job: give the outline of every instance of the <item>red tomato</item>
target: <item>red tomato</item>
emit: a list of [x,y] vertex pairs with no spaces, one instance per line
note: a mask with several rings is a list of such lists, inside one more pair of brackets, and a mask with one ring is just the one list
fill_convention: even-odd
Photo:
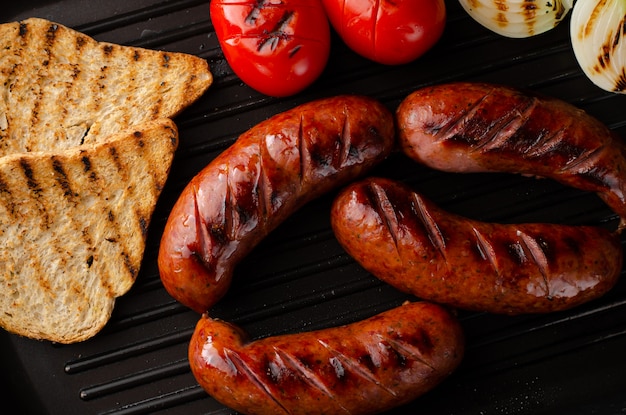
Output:
[[435,44],[441,36],[445,27],[446,11],[444,0],[322,0],[331,24],[345,43],[355,52],[373,61],[391,65],[407,63],[421,56]]
[[210,15],[217,37],[226,59],[235,73],[249,86],[264,94],[278,97],[292,95],[304,89],[317,79],[322,72],[328,60],[330,49],[330,27],[320,0],[212,0],[210,6]]

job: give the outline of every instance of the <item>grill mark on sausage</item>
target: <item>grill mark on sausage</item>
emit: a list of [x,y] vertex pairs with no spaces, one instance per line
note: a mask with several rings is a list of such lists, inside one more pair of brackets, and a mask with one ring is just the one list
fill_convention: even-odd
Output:
[[303,188],[307,180],[308,175],[307,173],[308,169],[311,165],[311,156],[308,149],[306,145],[306,141],[304,138],[304,122],[302,114],[300,117],[296,142],[299,154],[299,159],[300,163],[299,168],[300,188]]
[[475,118],[475,114],[482,108],[482,103],[487,100],[490,93],[486,93],[481,99],[475,102],[464,111],[459,117],[451,119],[449,122],[441,126],[429,126],[429,130],[434,133],[434,141],[439,143],[454,140],[458,140],[459,136],[467,127],[463,124],[469,120]]
[[[230,240],[234,240],[236,237],[236,229],[235,229],[237,221],[237,194],[236,189],[233,189],[233,180],[232,176],[233,168],[229,163],[226,178],[226,191],[225,200],[223,206],[224,207],[223,214],[223,218],[221,226],[224,236],[224,245]],[[219,223],[212,226],[220,227]]]
[[449,263],[446,252],[446,243],[444,235],[429,211],[422,198],[416,193],[412,193],[413,205],[411,206],[415,206],[414,212],[424,226],[428,237],[432,245],[439,253],[443,259],[445,264],[449,266]]
[[430,368],[432,370],[436,370],[433,366],[423,358],[422,353],[418,348],[404,341],[394,339],[387,337],[383,338],[381,337],[381,341],[388,343],[393,350],[395,350],[398,356],[401,356],[402,361],[406,362],[407,358],[411,359]]
[[256,198],[258,202],[257,205],[257,213],[259,220],[259,226],[265,227],[268,221],[266,219],[274,212],[273,191],[270,185],[271,181],[268,177],[267,169],[265,166],[264,160],[268,160],[271,158],[266,155],[266,146],[261,146],[259,168],[256,186],[255,187]]
[[193,246],[188,246],[191,252],[193,257],[197,259],[202,265],[210,271],[213,271],[215,267],[210,260],[210,248],[214,246],[211,236],[212,235],[220,241],[224,240],[223,232],[217,232],[213,227],[209,228],[202,216],[199,210],[197,188],[194,186],[192,194],[195,223],[197,239],[193,242]]
[[273,402],[286,414],[290,413],[271,391],[265,381],[256,374],[254,369],[249,367],[246,362],[242,359],[236,351],[224,347],[223,352],[228,364],[235,368],[237,371],[248,379]]
[[[305,364],[293,355],[277,347],[273,347],[274,351],[276,354],[283,362],[287,368],[291,369],[293,375],[302,380],[311,387],[318,390],[336,403],[336,396],[328,388],[316,373],[308,368],[306,364]],[[344,411],[349,414],[349,411],[340,404],[339,407]]]
[[517,229],[516,233],[520,239],[521,245],[524,250],[527,253],[526,257],[531,259],[536,265],[542,277],[545,287],[545,292],[548,299],[552,298],[548,277],[549,273],[549,263],[541,244],[537,239]]
[[[318,343],[328,350],[346,367],[358,376],[364,379],[370,383],[377,386],[386,393],[396,398],[397,394],[394,390],[387,387],[380,382],[372,373],[367,366],[362,364],[356,359],[339,352],[326,343],[319,339],[318,338]],[[369,356],[371,362],[371,356]]]
[[344,166],[350,158],[351,151],[352,147],[352,138],[350,134],[350,121],[348,115],[348,110],[344,107],[343,112],[344,116],[339,139],[340,149],[340,155],[339,166]]
[[565,163],[560,169],[560,173],[571,172],[574,174],[586,174],[595,170],[598,166],[603,153],[607,147],[607,143],[599,147],[585,151],[581,154]]
[[545,159],[552,158],[556,156],[564,160],[558,172],[563,173],[571,171],[573,175],[582,172],[576,170],[580,165],[583,173],[592,169],[596,165],[594,158],[601,156],[603,150],[608,144],[604,143],[599,147],[588,149],[574,143],[567,137],[574,120],[570,119],[558,129],[552,132],[544,130],[538,133],[534,133],[537,139],[523,148],[519,148],[519,153],[526,159],[534,158]]
[[547,155],[565,141],[565,133],[566,127],[562,127],[555,131],[544,134],[537,134],[537,140],[521,152],[526,158],[538,158]]
[[497,150],[505,148],[510,139],[520,132],[524,125],[529,120],[532,113],[538,105],[539,101],[536,97],[524,101],[525,105],[516,106],[499,119],[494,120],[483,136],[479,138],[478,142],[473,149],[473,151],[480,152],[484,152]]
[[501,271],[498,265],[497,257],[494,249],[488,238],[483,235],[482,232],[475,227],[472,227],[472,230],[476,238],[476,245],[481,256],[484,260],[488,261],[497,276],[501,276]]
[[388,231],[393,241],[397,253],[400,258],[403,258],[399,245],[399,224],[394,207],[383,188],[376,183],[372,183],[368,186],[371,195],[372,205]]

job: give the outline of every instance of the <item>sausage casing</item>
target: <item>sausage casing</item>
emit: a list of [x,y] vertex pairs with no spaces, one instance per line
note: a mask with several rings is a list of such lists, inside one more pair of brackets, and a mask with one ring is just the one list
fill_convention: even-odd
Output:
[[384,178],[369,178],[350,185],[337,196],[332,206],[331,223],[337,239],[347,252],[370,273],[400,290],[424,299],[463,309],[505,314],[543,313],[567,309],[599,297],[611,289],[618,280],[622,266],[622,249],[618,236],[604,228],[589,226],[573,226],[553,224],[497,224],[475,221],[444,211],[405,185]]
[[428,87],[413,92],[402,101],[396,111],[400,147],[409,157],[435,169],[451,172],[505,172],[550,178],[568,186],[597,193],[620,218],[620,231],[626,221],[626,145],[616,134],[598,120],[582,110],[561,100],[503,86],[480,83],[459,82]]
[[192,371],[200,385],[218,401],[242,413],[259,415],[342,414],[373,414],[404,404],[429,391],[453,372],[461,361],[464,351],[464,341],[462,329],[455,316],[441,306],[424,302],[407,303],[362,321],[338,327],[309,332],[268,337],[248,342],[242,330],[231,324],[203,315],[196,327],[189,346],[189,360]]
[[241,135],[236,142],[217,157],[193,178],[183,191],[171,211],[161,241],[158,259],[160,276],[165,288],[175,299],[200,313],[206,311],[225,294],[230,285],[233,269],[239,260],[294,211],[310,200],[360,175],[385,158],[395,145],[394,115],[379,102],[369,98],[357,96],[339,96],[307,103],[265,120]]

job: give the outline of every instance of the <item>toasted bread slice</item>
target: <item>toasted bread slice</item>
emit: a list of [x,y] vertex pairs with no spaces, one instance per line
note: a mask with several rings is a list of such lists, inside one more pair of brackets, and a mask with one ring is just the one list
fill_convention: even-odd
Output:
[[141,265],[148,226],[157,200],[166,181],[178,142],[177,126],[169,118],[149,122],[110,137],[106,143],[50,152],[32,152],[0,157],[0,308],[0,325],[9,331],[28,337],[63,343],[72,343],[87,339],[99,332],[110,318],[116,297],[126,293],[134,283]]
[[33,151],[47,151],[75,146],[85,143],[100,143],[111,134],[150,119],[173,118],[202,95],[211,84],[213,79],[206,60],[189,54],[166,52],[99,42],[81,33],[59,24],[38,18],[33,18],[18,22],[0,24],[0,155]]

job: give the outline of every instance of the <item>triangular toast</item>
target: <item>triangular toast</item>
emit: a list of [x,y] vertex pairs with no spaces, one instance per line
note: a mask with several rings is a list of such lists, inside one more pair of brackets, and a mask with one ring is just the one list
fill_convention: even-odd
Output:
[[106,141],[109,135],[151,119],[174,117],[203,94],[211,84],[213,79],[206,60],[189,54],[159,51],[101,42],[60,24],[36,17],[19,22],[0,24],[0,155],[32,151],[44,151]]
[[148,122],[108,137],[106,142],[63,150],[16,154],[0,158],[0,293],[0,325],[9,331],[28,337],[63,343],[71,343],[88,339],[101,330],[110,317],[116,297],[126,293],[134,282],[141,264],[148,225],[159,195],[166,181],[178,142],[177,127],[169,118]]

